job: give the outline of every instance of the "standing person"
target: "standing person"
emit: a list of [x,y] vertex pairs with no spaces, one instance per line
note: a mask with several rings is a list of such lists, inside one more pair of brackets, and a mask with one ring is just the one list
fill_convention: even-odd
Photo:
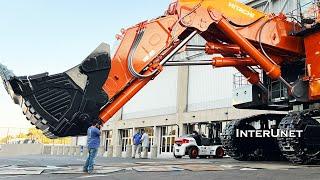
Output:
[[142,147],[143,158],[147,158],[147,156],[149,145],[149,137],[147,133],[146,133],[144,129],[141,130],[142,135],[141,139]]
[[192,136],[195,140],[198,146],[201,146],[201,137],[197,131],[193,131]]
[[87,141],[88,153],[88,157],[84,166],[83,169],[84,172],[88,172],[90,174],[92,173],[94,169],[94,165],[95,159],[97,155],[99,146],[100,146],[100,137],[101,133],[100,130],[102,125],[101,121],[97,120],[95,120],[92,122],[92,126],[88,128],[87,133]]
[[141,158],[141,138],[142,136],[140,132],[138,130],[135,135],[133,137],[134,148],[132,158],[135,158],[136,154],[138,153],[139,158]]

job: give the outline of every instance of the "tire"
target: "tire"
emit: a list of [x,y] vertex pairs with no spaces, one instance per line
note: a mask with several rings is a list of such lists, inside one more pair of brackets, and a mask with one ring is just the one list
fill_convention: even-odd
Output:
[[199,151],[197,147],[191,147],[189,150],[189,155],[190,159],[196,159],[198,157]]
[[225,153],[222,147],[218,147],[216,151],[216,157],[219,158],[223,158],[223,157]]
[[174,155],[175,158],[180,159],[183,157],[181,156]]

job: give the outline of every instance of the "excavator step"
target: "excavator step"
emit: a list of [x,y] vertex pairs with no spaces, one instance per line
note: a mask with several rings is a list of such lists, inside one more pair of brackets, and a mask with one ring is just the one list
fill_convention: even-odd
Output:
[[92,121],[98,119],[100,110],[108,101],[108,95],[101,89],[108,76],[111,66],[110,50],[109,45],[103,43],[79,65],[63,73],[52,75],[45,73],[32,76],[23,76],[17,77],[9,70],[5,66],[0,64],[0,74],[6,90],[16,104],[20,105],[24,114],[29,121],[39,129],[41,129],[46,136],[50,138],[73,136],[86,135],[87,129],[91,124]]

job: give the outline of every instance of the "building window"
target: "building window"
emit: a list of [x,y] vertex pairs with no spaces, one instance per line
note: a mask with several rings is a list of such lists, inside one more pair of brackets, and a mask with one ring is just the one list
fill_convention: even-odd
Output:
[[171,126],[165,126],[161,127],[161,140],[160,153],[171,153],[173,152],[173,148],[175,140],[178,134],[178,127],[175,125]]
[[111,130],[107,130],[106,132],[105,130],[105,135],[106,139],[105,144],[105,151],[108,151],[108,149],[111,145],[112,141],[112,131]]
[[132,145],[132,138],[133,134],[132,131],[134,130],[130,129],[122,129],[124,130],[120,130],[121,140],[122,151],[125,152],[126,150],[126,146],[128,145]]

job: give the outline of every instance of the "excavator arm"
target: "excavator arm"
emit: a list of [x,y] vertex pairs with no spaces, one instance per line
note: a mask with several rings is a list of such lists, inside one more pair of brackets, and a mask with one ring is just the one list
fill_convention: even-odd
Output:
[[[0,66],[2,79],[8,92],[17,104],[21,106],[27,118],[50,138],[70,136],[85,135],[88,127],[94,119],[100,119],[104,124],[138,92],[150,81],[154,79],[166,66],[177,65],[211,65],[215,67],[234,67],[247,78],[249,82],[260,88],[262,93],[268,90],[261,81],[258,72],[251,67],[259,67],[272,79],[281,81],[291,89],[295,88],[283,78],[281,72],[281,65],[294,62],[297,58],[305,56],[302,37],[291,36],[291,33],[300,28],[298,24],[287,21],[284,15],[265,14],[234,0],[179,0],[172,3],[163,16],[149,21],[142,22],[123,31],[117,37],[121,42],[112,59],[110,57],[110,52],[107,44],[102,44],[79,65],[63,73],[55,75],[42,74],[28,77],[17,77],[3,66]],[[190,61],[176,62],[170,60],[180,51],[192,51],[201,50],[210,55],[220,55],[203,62],[194,62]],[[202,36],[208,43],[204,46],[198,46],[186,45],[196,34]]]

